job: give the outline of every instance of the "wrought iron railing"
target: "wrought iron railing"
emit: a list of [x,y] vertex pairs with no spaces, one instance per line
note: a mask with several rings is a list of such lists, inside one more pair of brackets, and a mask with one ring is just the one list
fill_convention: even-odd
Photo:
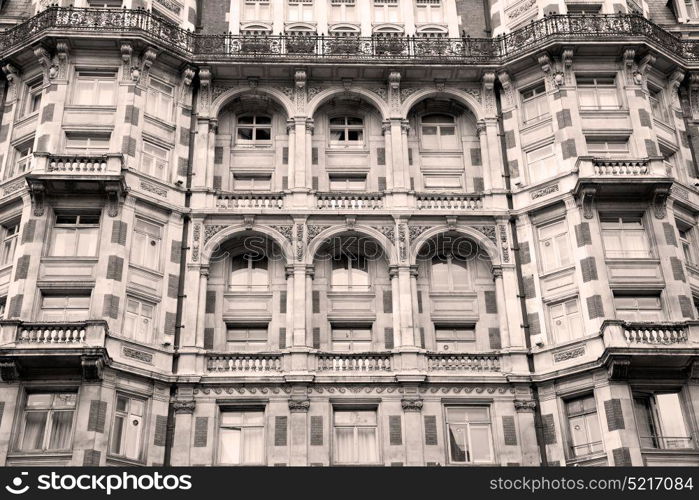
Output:
[[378,35],[370,37],[307,35],[303,34],[261,35],[206,34],[194,33],[143,10],[130,10],[50,7],[30,19],[0,34],[0,57],[5,57],[14,49],[26,46],[45,32],[54,32],[58,35],[111,32],[123,37],[138,35],[189,58],[211,60],[270,59],[354,61],[369,60],[413,60],[429,63],[459,62],[484,63],[501,63],[534,51],[550,41],[617,41],[625,43],[641,40],[672,53],[675,57],[689,61],[699,61],[699,41],[681,39],[638,14],[588,15],[577,14],[551,15],[533,22],[506,35],[494,38],[439,38],[416,36],[394,36]]

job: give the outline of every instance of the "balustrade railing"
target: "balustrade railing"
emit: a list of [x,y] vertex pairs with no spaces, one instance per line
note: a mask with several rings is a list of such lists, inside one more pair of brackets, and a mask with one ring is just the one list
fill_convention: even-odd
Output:
[[257,353],[227,353],[225,354],[217,354],[209,356],[207,362],[207,371],[212,372],[254,373],[267,373],[280,372],[282,369],[282,356],[279,354]]
[[107,171],[108,156],[83,156],[61,155],[52,155],[48,157],[47,171],[52,172],[86,174],[103,173]]
[[284,195],[281,193],[222,193],[217,196],[217,200],[216,204],[217,208],[236,209],[279,209],[283,208],[283,203]]
[[648,160],[634,160],[612,159],[594,159],[593,162],[594,171],[596,175],[609,176],[636,176],[649,174],[650,172]]
[[134,32],[185,56],[227,59],[263,59],[267,58],[345,60],[416,60],[441,63],[445,61],[483,63],[500,63],[537,50],[548,41],[615,41],[630,43],[635,40],[644,40],[687,61],[699,61],[699,40],[681,39],[638,14],[588,15],[577,14],[551,15],[535,21],[504,36],[493,38],[440,38],[416,36],[395,36],[377,35],[370,37],[307,35],[292,34],[266,35],[199,34],[188,31],[145,10],[76,8],[55,6],[48,8],[24,22],[0,34],[0,57],[6,57],[11,50],[29,45],[44,32],[53,31],[63,35],[67,32],[88,33],[112,32],[120,36]]
[[17,337],[16,342],[24,344],[80,344],[85,342],[87,330],[85,323],[48,324],[44,323],[42,324],[23,324],[17,330]]
[[366,193],[362,192],[352,193],[346,193],[334,192],[332,193],[317,193],[317,208],[322,209],[355,209],[359,210],[366,209],[378,209],[383,208],[383,193]]
[[388,353],[319,353],[317,360],[317,370],[321,372],[359,372],[363,373],[380,372],[388,372],[392,371],[392,355]]
[[688,338],[687,326],[683,325],[641,324],[630,323],[623,326],[624,336],[628,344],[670,344],[687,342]]
[[456,194],[424,193],[418,193],[416,197],[418,209],[462,210],[468,210],[481,209],[483,206],[482,197],[478,195]]
[[499,355],[493,354],[476,354],[456,353],[452,354],[434,353],[428,353],[427,357],[428,371],[466,371],[489,372],[496,372],[500,370],[500,359]]

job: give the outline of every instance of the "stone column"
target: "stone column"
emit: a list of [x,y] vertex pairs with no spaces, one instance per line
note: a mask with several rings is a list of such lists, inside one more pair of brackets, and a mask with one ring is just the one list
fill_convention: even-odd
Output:
[[173,439],[170,460],[170,465],[175,466],[186,466],[190,465],[191,434],[193,430],[193,416],[196,406],[196,400],[176,400],[171,403],[175,416],[175,431],[173,434]]
[[401,400],[405,423],[406,451],[406,466],[424,466],[424,451],[422,425],[422,414],[423,400],[416,398],[406,398]]
[[213,162],[209,156],[210,138],[209,140],[210,128],[210,120],[207,118],[199,118],[197,121],[197,133],[194,140],[193,187],[205,189],[213,187]]
[[290,189],[296,188],[296,181],[294,173],[295,171],[295,158],[296,136],[296,130],[294,120],[290,118],[286,123],[286,129],[288,137],[288,156],[287,165],[288,187]]
[[492,189],[492,174],[491,170],[490,157],[488,154],[483,154],[488,152],[487,129],[486,122],[483,120],[479,120],[476,126],[476,130],[480,145],[481,153],[481,163],[483,163],[482,169],[483,183],[486,190]]
[[390,126],[385,134],[386,144],[386,159],[387,169],[392,169],[393,184],[392,189],[399,192],[408,190],[410,185],[409,182],[409,170],[407,167],[407,152],[408,148],[407,141],[407,135],[409,128],[405,122],[399,118],[390,118]]
[[411,289],[412,291],[412,272],[410,266],[398,266],[397,270],[398,276],[398,285],[399,305],[400,309],[398,309],[400,322],[400,347],[416,348],[413,315],[413,303]]
[[199,284],[197,308],[196,333],[196,346],[200,348],[204,346],[204,334],[206,322],[205,323],[206,311],[206,298],[209,273],[209,266],[202,266],[200,269]]
[[289,466],[304,466],[308,465],[308,431],[308,413],[310,406],[310,399],[300,399],[293,397],[289,400],[290,420],[290,439]]
[[540,461],[539,449],[536,435],[534,414],[536,405],[535,401],[531,400],[515,400],[514,404],[519,432],[520,445],[522,460],[521,466],[540,466]]
[[306,265],[302,263],[295,263],[293,266],[293,276],[290,278],[291,282],[289,288],[293,290],[293,309],[292,307],[293,322],[292,347],[307,347],[306,334],[306,312],[307,278]]
[[495,284],[496,292],[497,313],[499,318],[499,323],[501,342],[501,348],[506,349],[512,345],[512,341],[510,338],[508,316],[508,305],[506,302],[506,296],[504,291],[503,274],[503,270],[501,266],[494,266],[492,271],[493,275],[493,280]]
[[[294,189],[308,191],[308,186],[306,180],[306,172],[307,168],[306,161],[306,132],[307,126],[305,117],[296,117],[294,120],[294,134],[290,136],[290,147],[292,138],[294,142],[293,153],[293,165]],[[291,146],[289,153],[291,164]]]

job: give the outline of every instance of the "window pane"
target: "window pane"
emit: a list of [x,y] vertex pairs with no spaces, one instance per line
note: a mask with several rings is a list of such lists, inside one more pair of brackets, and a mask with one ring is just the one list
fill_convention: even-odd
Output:
[[336,446],[336,460],[340,463],[352,463],[356,462],[354,454],[354,428],[335,428]]
[[463,425],[449,424],[449,438],[450,458],[452,462],[467,462],[467,426]]
[[659,422],[659,426],[665,442],[664,448],[683,448],[688,447],[689,443],[688,441],[689,433],[683,416],[684,412],[680,401],[679,394],[675,393],[668,393],[664,394],[656,394],[656,401],[658,412]]
[[470,429],[472,461],[480,462],[492,460],[490,448],[490,430],[488,425],[479,425],[475,424],[470,426]]
[[237,429],[221,428],[219,431],[219,459],[220,463],[229,464],[240,464],[240,458],[241,430]]
[[376,428],[360,428],[357,430],[358,436],[358,451],[359,453],[357,463],[373,463],[378,461],[378,454],[376,434]]
[[48,449],[57,450],[69,448],[71,434],[73,415],[73,411],[54,411],[52,415],[52,425]]
[[20,448],[24,451],[28,451],[41,450],[43,446],[43,441],[47,418],[48,418],[48,412],[42,412],[32,411],[25,414],[25,427]]

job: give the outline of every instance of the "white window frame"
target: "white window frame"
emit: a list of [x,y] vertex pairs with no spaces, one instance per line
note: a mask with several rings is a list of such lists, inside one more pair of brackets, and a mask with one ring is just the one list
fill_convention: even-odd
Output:
[[[364,192],[367,188],[367,180],[366,175],[339,175],[333,174],[329,176],[329,181],[330,191],[337,192]],[[342,186],[338,186],[339,182],[343,184]]]
[[442,353],[448,353],[468,352],[476,349],[476,332],[475,325],[435,325],[434,330],[436,351]]
[[[226,338],[227,350],[230,352],[263,352],[267,350],[269,345],[269,329],[268,325],[250,325],[246,326],[238,325],[229,325],[226,330]],[[264,338],[261,332],[265,331]]]
[[[468,260],[464,258],[455,255],[450,251],[433,256],[429,261],[429,265],[430,287],[431,291],[442,292],[463,292],[473,290],[473,282],[471,274],[471,266],[468,265]],[[440,283],[434,275],[432,267],[435,260],[442,262],[446,260],[448,279],[447,283]],[[457,274],[453,267],[463,265],[467,279],[466,283],[460,284],[456,283],[453,278]]]
[[[111,132],[89,132],[67,131],[65,135],[65,153],[78,156],[82,155],[86,156],[91,155],[103,155],[109,152],[111,137]],[[75,144],[75,141],[82,141],[86,141],[84,146]]]
[[[369,325],[363,325],[359,326],[333,326],[331,329],[331,348],[333,352],[369,352],[372,350],[373,334],[373,328]],[[348,349],[340,349],[337,344],[349,344]]]
[[[328,127],[329,133],[328,138],[330,148],[363,148],[365,144],[366,131],[365,130],[365,121],[363,117],[348,115],[342,115],[340,116],[333,116],[328,118]],[[360,140],[350,140],[349,136],[351,132],[359,133]],[[344,139],[331,139],[336,131],[344,135]],[[344,124],[333,124],[332,120],[342,119]],[[351,120],[360,120],[361,124],[353,124],[347,123]]]
[[[536,231],[538,250],[540,256],[541,272],[546,274],[571,267],[574,263],[572,249],[570,243],[570,234],[567,220],[564,218],[547,222],[536,227]],[[555,259],[551,263],[545,256],[546,253],[543,247],[547,247],[551,245]],[[548,237],[544,236],[543,231],[551,229],[555,229],[555,226],[560,226],[560,229]],[[565,258],[567,253],[567,261]]]
[[[266,415],[263,408],[258,409],[244,408],[237,409],[232,407],[230,408],[221,408],[220,410],[217,437],[217,443],[218,447],[217,454],[217,464],[222,465],[238,465],[242,466],[251,465],[264,465],[266,461]],[[221,456],[223,435],[222,437],[221,429],[225,429],[236,430],[240,432],[239,450],[238,448],[239,460],[237,463],[233,462],[223,462]],[[260,442],[262,459],[260,462],[246,462],[241,456],[241,452],[245,447],[246,429],[261,431],[262,439],[261,444]],[[241,414],[242,423],[237,425],[229,424],[225,424],[223,414],[225,413],[234,413]],[[245,415],[251,413],[261,413],[262,423],[249,424],[245,422]]]
[[[131,244],[131,250],[129,260],[130,264],[153,271],[158,272],[162,269],[162,265],[160,257],[163,247],[164,233],[164,224],[138,216],[134,219],[133,238]],[[157,228],[157,232],[148,230]],[[141,255],[137,254],[140,250]]]
[[442,0],[415,0],[415,18],[416,22],[421,24],[428,23],[443,23],[444,21]]
[[43,78],[39,77],[27,83],[25,87],[25,96],[22,108],[22,114],[24,117],[36,114],[40,111],[43,97]]
[[[628,156],[630,153],[629,137],[612,137],[586,136],[586,145],[589,155],[597,157],[609,158],[614,157],[621,157]],[[625,145],[625,149],[614,147],[609,147],[612,145]],[[594,144],[594,149],[590,146]]]
[[287,0],[286,4],[287,8],[287,13],[286,18],[288,22],[314,22],[314,4],[313,0]]
[[[550,109],[548,96],[544,82],[542,81],[528,87],[520,92],[520,96],[522,101],[522,118],[523,124],[528,125],[540,122],[550,116]],[[535,116],[529,116],[527,109],[531,103],[536,107],[537,113]]]
[[[602,428],[600,422],[596,399],[594,394],[589,393],[584,395],[568,398],[564,401],[565,407],[565,413],[568,430],[568,454],[571,459],[579,459],[603,452],[605,448],[603,439]],[[588,442],[576,445],[573,444],[573,436],[574,434],[572,426],[581,424],[585,425],[584,429]],[[591,398],[593,405],[591,408],[586,408],[584,402],[581,410],[572,410],[571,405],[576,402],[581,401],[589,401]],[[600,437],[600,441],[591,441],[594,430],[589,426],[596,425],[598,433]],[[585,453],[577,451],[580,447],[585,447]]]
[[[495,462],[492,425],[492,413],[490,405],[450,405],[445,407],[445,421],[447,441],[446,445],[448,461],[451,464],[464,464],[479,463],[487,464]],[[472,426],[487,428],[489,439],[489,450],[490,460],[471,460],[467,457],[465,461],[457,461],[453,460],[452,455],[450,435],[450,425],[456,425],[465,426],[467,431],[467,444],[469,452],[473,450],[471,434]],[[488,413],[488,418],[480,421],[450,422],[449,417],[449,409],[461,409],[463,408],[485,408]]]
[[[147,399],[119,392],[117,392],[114,404],[114,411],[109,443],[109,456],[142,462],[143,461],[145,445],[145,429],[148,415],[147,410]],[[136,439],[135,447],[137,451],[135,456],[129,456],[125,450],[129,445],[129,439]],[[117,444],[117,421],[119,418],[122,423],[122,428],[120,434],[120,438]],[[120,409],[120,400],[124,400],[127,402],[126,409]],[[134,408],[134,401],[141,405],[141,414]],[[135,437],[128,431],[133,427],[139,427],[135,431]],[[114,448],[118,445],[117,449]]]
[[382,23],[399,23],[401,18],[399,4],[399,0],[372,0],[373,21],[377,24]]
[[[378,408],[361,408],[353,409],[337,407],[333,409],[332,419],[333,417],[333,438],[334,442],[333,463],[345,465],[367,465],[380,463],[381,454],[379,436],[379,415]],[[340,461],[338,454],[340,447],[340,440],[338,433],[339,429],[353,429],[353,453],[354,457],[358,457],[359,445],[359,429],[373,429],[375,442],[376,455],[375,460],[367,462],[359,462],[358,459],[353,461]],[[374,424],[363,424],[359,423],[349,424],[336,424],[336,414],[340,412],[353,412],[351,411],[364,412],[374,412],[376,420]]]
[[[558,301],[547,305],[547,310],[550,328],[554,343],[564,343],[570,341],[577,340],[585,336],[584,324],[579,297],[576,296],[568,299]],[[576,308],[576,313],[568,313],[567,306],[574,303]],[[562,314],[558,315],[553,311],[560,307]],[[561,334],[563,331],[567,331],[567,338],[563,338]],[[562,327],[558,325],[559,322],[564,325]]]
[[[525,151],[525,156],[527,164],[527,171],[529,176],[529,180],[532,184],[544,181],[556,176],[558,172],[557,165],[555,161],[556,155],[556,150],[554,142],[550,142]],[[545,167],[548,165],[555,167],[548,173]]]
[[4,222],[1,224],[2,236],[2,248],[0,248],[0,267],[11,266],[14,262],[14,258],[19,238],[20,221],[16,219]]
[[[608,213],[602,212],[599,215],[603,246],[606,259],[645,259],[653,257],[653,248],[647,227],[647,223],[643,215],[623,213]],[[643,236],[642,241],[645,247],[644,249],[636,250],[628,248],[624,248],[624,244],[634,240],[625,237],[625,233],[636,235],[642,232]],[[610,250],[605,243],[605,236],[608,232],[614,235],[614,231],[618,232],[621,245],[620,250]],[[624,228],[624,220],[631,221],[633,220],[641,222],[642,230],[636,229]],[[617,228],[605,228],[603,224],[612,224],[611,220],[605,222],[603,219],[612,219],[616,219]],[[617,252],[611,256],[610,252]]]
[[[270,0],[242,0],[241,19],[245,21],[270,21],[272,17],[271,3]],[[252,9],[248,9],[248,7],[253,7]],[[251,14],[248,13],[252,10]]]
[[[269,147],[272,145],[273,131],[273,117],[269,114],[247,114],[236,116],[235,139],[235,143],[237,146],[250,147]],[[252,133],[252,139],[243,139],[239,137],[240,129],[251,129]],[[268,139],[258,139],[257,134],[258,130],[268,130],[270,138]],[[246,118],[251,116],[254,122],[250,124],[239,123],[241,118]],[[258,123],[260,117],[269,118],[270,123]]]
[[329,0],[330,4],[330,8],[329,17],[332,23],[339,23],[356,22],[356,0]]
[[14,155],[12,162],[8,162],[9,169],[4,177],[7,179],[29,172],[33,169],[34,157],[34,136],[17,144],[13,147]]
[[[16,441],[16,447],[17,451],[29,453],[38,453],[68,451],[72,449],[74,436],[78,403],[78,395],[77,391],[35,391],[25,393],[22,407],[21,422],[20,427]],[[46,412],[47,415],[42,438],[42,445],[40,449],[27,449],[23,447],[24,435],[26,431],[27,415],[36,412]],[[53,422],[56,413],[61,413],[64,412],[72,412],[70,434],[68,438],[68,445],[64,448],[51,448],[50,444],[52,436],[53,426]],[[52,396],[50,404],[44,406],[31,408],[27,407],[30,396],[35,394],[49,394]],[[57,404],[57,397],[63,396],[71,394],[73,401],[72,406],[68,404],[64,405]]]
[[685,7],[687,14],[688,18],[692,20],[696,20],[699,16],[699,7],[697,4],[697,0],[684,0]]
[[[39,311],[40,321],[49,321],[46,312],[52,313],[51,315],[61,313],[63,317],[58,323],[68,323],[83,322],[90,318],[90,313],[91,293],[82,293],[76,291],[66,293],[48,294],[42,293],[40,297]],[[50,298],[58,298],[64,299],[62,307],[47,307],[45,304],[45,299]],[[86,307],[71,307],[71,299],[79,299],[87,298],[88,302]],[[77,319],[72,319],[68,316],[78,313],[82,318]]]
[[[71,104],[79,106],[106,107],[112,107],[116,106],[117,96],[117,78],[116,71],[109,71],[85,69],[83,70],[76,70]],[[80,89],[80,83],[92,81],[92,90]],[[111,99],[107,100],[101,95],[101,90],[111,90]]]
[[[623,109],[623,102],[619,91],[617,74],[603,75],[598,75],[576,74],[576,86],[578,94],[579,108],[584,111],[589,111],[618,110]],[[594,101],[594,105],[583,106],[581,97],[583,93],[592,97]],[[602,95],[614,96],[616,104],[603,104],[601,98]],[[614,83],[609,83],[604,80],[614,79]]]
[[[154,343],[155,331],[155,324],[157,316],[157,309],[155,303],[132,295],[127,295],[124,310],[124,327],[121,335],[141,343],[148,344]],[[137,305],[137,311],[130,311],[132,302]],[[148,323],[143,332],[140,327],[146,319]],[[150,308],[150,317],[144,312],[144,308]],[[131,319],[134,325],[129,325]]]
[[[423,173],[423,185],[426,190],[440,192],[462,192],[464,188],[464,177],[462,173]],[[448,180],[457,181],[457,182],[450,185]],[[442,179],[441,186],[439,180]]]
[[663,89],[650,83],[648,86],[648,96],[652,117],[666,124],[670,124],[669,112],[669,108],[666,104],[666,102]]
[[697,259],[697,244],[696,225],[688,222],[682,219],[676,218],[675,220],[675,224],[677,228],[679,241],[686,264],[693,266],[696,266],[699,261]]
[[[248,254],[241,254],[231,257],[230,262],[231,269],[229,270],[228,289],[231,291],[257,292],[264,291],[268,291],[270,286],[270,269],[271,261],[265,256],[256,255],[252,252]],[[232,267],[234,259],[240,259],[245,260],[247,264],[245,276],[246,276],[246,284],[232,284]],[[253,284],[253,271],[260,268],[256,267],[256,263],[259,263],[264,261],[267,276],[266,283],[262,285],[257,285]]]
[[[146,105],[145,111],[148,115],[169,123],[173,122],[173,114],[175,98],[175,86],[157,78],[150,77],[147,88]],[[169,87],[169,91],[164,89]]]
[[[419,129],[420,137],[420,144],[421,150],[428,151],[452,151],[450,152],[460,151],[461,140],[457,117],[452,114],[435,112],[436,113],[426,113],[420,117],[420,125]],[[444,147],[442,137],[443,135],[441,130],[445,128],[454,128],[454,136],[456,144],[452,147]],[[424,127],[437,129],[435,134],[437,145],[436,147],[430,147],[425,145],[424,135]],[[435,116],[447,116],[451,118],[452,122],[423,122],[424,117]]]
[[[86,213],[82,212],[67,211],[54,214],[55,215],[52,227],[51,236],[48,252],[48,257],[58,257],[66,259],[73,258],[93,258],[99,256],[100,238],[100,232],[101,212]],[[72,248],[72,253],[68,255],[62,255],[56,254],[56,242],[55,237],[57,233],[56,229],[63,229],[66,234],[70,230],[73,234]],[[81,236],[85,233],[91,233],[96,229],[96,235],[95,252],[91,254],[83,252],[81,241]],[[61,217],[76,217],[76,222],[58,222]],[[97,217],[97,223],[89,222],[89,218]]]
[[90,8],[119,9],[123,8],[123,0],[87,0],[87,6]]
[[[642,294],[622,293],[615,293],[613,303],[617,319],[633,322],[660,322],[664,321],[666,317],[662,297],[660,293]],[[657,299],[657,307],[642,307],[641,301],[651,299]],[[630,306],[620,307],[619,303],[622,299],[628,301],[634,300],[635,304],[631,308]],[[656,316],[650,320],[640,316],[641,314],[648,315],[653,314]],[[628,314],[634,314],[637,316],[627,320],[622,317]]]
[[[171,149],[156,143],[156,142],[145,139],[142,142],[141,172],[150,176],[166,182],[170,181],[170,161]],[[156,175],[160,172],[163,175]],[[150,166],[146,165],[150,162]]]
[[[687,407],[687,403],[684,391],[680,389],[670,390],[656,389],[658,390],[634,390],[633,393],[634,412],[636,420],[636,426],[642,450],[654,449],[657,450],[687,450],[696,449],[697,445],[694,435],[692,422]],[[657,396],[667,394],[676,394],[680,408],[682,419],[687,435],[688,436],[664,436],[662,433],[662,415],[660,414]],[[640,435],[639,423],[642,416],[638,414],[638,399],[646,400],[649,404],[645,405],[653,427],[656,434],[652,436],[644,436]],[[679,439],[686,440],[687,446],[668,446],[666,440],[674,439]],[[649,446],[645,445],[647,439],[651,439],[655,441],[655,445]]]
[[[372,276],[370,260],[364,256],[359,254],[351,255],[351,256],[343,252],[338,256],[333,257],[331,260],[331,291],[343,291],[347,292],[360,291],[369,291],[372,287]],[[340,260],[347,263],[347,285],[341,285],[334,282],[333,277],[334,279],[335,262]],[[362,272],[359,265],[354,263],[359,263],[360,260],[365,261],[368,284],[357,285],[353,284],[355,272]]]
[[[272,174],[244,173],[235,173],[232,175],[233,179],[233,191],[239,191],[271,192],[272,187]],[[238,184],[242,181],[248,181],[252,185],[249,187],[240,187]]]

